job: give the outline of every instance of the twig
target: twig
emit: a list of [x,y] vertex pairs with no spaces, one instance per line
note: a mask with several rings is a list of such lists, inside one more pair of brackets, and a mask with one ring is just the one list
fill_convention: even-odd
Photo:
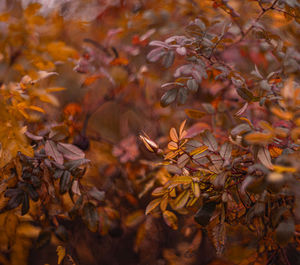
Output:
[[291,17],[300,19],[300,17],[290,13],[284,10],[274,7],[271,8],[271,9],[278,12],[283,13],[286,15],[291,16]]
[[255,26],[256,23],[262,18],[264,14],[270,10],[272,10],[279,0],[275,0],[268,8],[264,8],[261,4],[259,0],[258,2],[261,9],[261,12],[255,20],[254,22],[244,33],[237,41],[233,43],[233,45],[237,44],[244,40],[244,39],[252,30]]

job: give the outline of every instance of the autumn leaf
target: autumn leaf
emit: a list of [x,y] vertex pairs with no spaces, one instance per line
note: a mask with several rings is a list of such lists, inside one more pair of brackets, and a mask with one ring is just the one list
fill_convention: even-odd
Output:
[[56,144],[51,140],[47,140],[45,144],[45,150],[46,154],[54,159],[57,163],[62,164],[63,164],[64,158],[63,160],[63,156],[59,151]]
[[166,210],[166,211],[163,212],[163,217],[167,225],[171,227],[172,229],[176,230],[178,229],[178,225],[177,216],[172,212]]
[[160,203],[162,199],[160,198],[153,200],[148,204],[146,208],[145,213],[147,215],[155,209]]
[[58,264],[62,264],[61,263],[63,260],[66,254],[66,251],[64,247],[62,246],[57,246],[56,253],[57,251],[58,260]]
[[261,163],[265,166],[270,169],[273,169],[274,167],[271,161],[271,157],[269,151],[264,147],[260,147],[258,151],[258,155],[257,156]]

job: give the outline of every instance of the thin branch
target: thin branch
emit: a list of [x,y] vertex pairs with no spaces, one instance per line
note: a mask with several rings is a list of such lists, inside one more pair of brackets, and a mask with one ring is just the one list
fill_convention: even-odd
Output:
[[292,16],[291,17],[300,19],[300,17],[286,11],[275,7],[272,7],[271,9],[278,12],[282,13],[288,16]]
[[275,0],[268,8],[264,8],[261,4],[259,0],[258,2],[261,9],[261,11],[257,18],[256,18],[254,22],[244,33],[235,43],[233,43],[234,45],[239,43],[244,40],[247,35],[252,31],[255,26],[264,15],[266,13],[270,10],[272,10],[275,6],[279,0]]

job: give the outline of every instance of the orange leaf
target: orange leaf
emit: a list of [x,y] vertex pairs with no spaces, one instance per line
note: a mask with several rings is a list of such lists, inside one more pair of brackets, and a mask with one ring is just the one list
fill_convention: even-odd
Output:
[[109,63],[112,65],[128,65],[129,63],[128,59],[119,57],[117,58],[116,58],[112,61]]
[[166,210],[166,211],[163,212],[163,216],[164,220],[168,226],[170,226],[172,229],[177,230],[178,228],[178,223],[177,225],[178,220],[176,215],[172,212]]
[[178,135],[175,128],[171,128],[170,131],[170,136],[171,140],[175,142],[176,144],[178,141]]
[[162,199],[163,198],[160,198],[153,200],[147,205],[145,213],[146,215],[148,214],[156,208],[160,203]]
[[97,75],[93,75],[86,78],[83,83],[84,86],[88,86],[92,84],[96,81],[102,77],[103,77],[102,75],[98,74]]
[[278,117],[285,120],[291,120],[293,118],[293,114],[290,112],[281,110],[281,109],[274,107],[272,107],[271,110],[272,113]]

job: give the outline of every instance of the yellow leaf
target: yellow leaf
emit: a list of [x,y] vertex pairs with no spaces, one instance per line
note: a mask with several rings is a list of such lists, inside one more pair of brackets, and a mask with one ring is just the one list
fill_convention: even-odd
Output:
[[202,145],[204,146],[201,146],[197,148],[191,152],[190,153],[191,156],[197,155],[202,153],[206,151],[208,148],[206,145]]
[[170,192],[171,193],[169,193],[172,198],[176,197],[176,191],[174,187]]
[[65,87],[49,87],[51,88],[46,88],[45,91],[49,93],[53,92],[57,92],[62,91],[66,89]]
[[58,246],[56,250],[58,257],[58,264],[62,264],[61,263],[65,256],[66,255],[66,251],[64,247],[62,246]]
[[189,176],[174,176],[171,181],[173,182],[171,183],[178,184],[190,184],[192,182],[192,178]]
[[273,168],[275,169],[273,170],[279,173],[287,172],[294,173],[297,171],[296,168],[291,167],[287,167],[278,165],[274,165]]
[[31,105],[28,107],[26,107],[32,110],[39,111],[37,112],[45,113],[45,111],[41,108],[37,106]]
[[186,204],[189,198],[190,193],[189,190],[186,190],[184,191],[175,199],[174,204],[176,208],[176,209],[180,209],[183,208]]
[[66,61],[70,58],[75,57],[77,53],[73,48],[67,46],[64,42],[58,41],[56,42],[52,42],[47,45],[47,49],[48,53],[52,56],[54,60],[59,61]]
[[200,188],[199,183],[195,182],[193,182],[192,185],[192,189],[194,194],[196,198],[199,198],[200,196]]

